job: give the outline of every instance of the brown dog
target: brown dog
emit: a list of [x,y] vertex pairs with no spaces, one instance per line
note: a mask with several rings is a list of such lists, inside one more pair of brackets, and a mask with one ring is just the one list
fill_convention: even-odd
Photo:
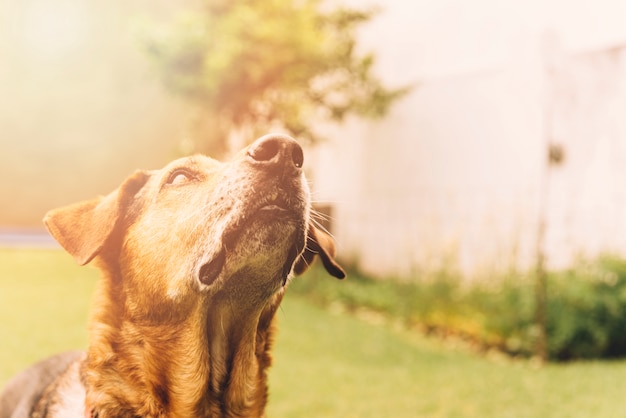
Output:
[[52,235],[82,265],[93,260],[102,271],[90,324],[90,341],[87,353],[68,353],[46,360],[11,380],[0,399],[0,418],[15,417],[109,418],[160,417],[262,417],[267,398],[267,380],[274,315],[282,299],[291,272],[302,273],[315,255],[320,255],[329,274],[343,279],[345,273],[333,259],[334,245],[327,235],[311,225],[309,191],[302,171],[303,151],[293,139],[284,135],[268,135],[259,139],[229,163],[221,163],[203,156],[184,158],[154,172],[138,171],[108,196],[54,210],[46,215],[45,222]]

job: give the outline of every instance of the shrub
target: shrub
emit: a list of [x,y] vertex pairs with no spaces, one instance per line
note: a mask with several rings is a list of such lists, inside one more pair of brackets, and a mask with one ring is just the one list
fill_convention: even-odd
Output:
[[[451,270],[444,270],[426,279],[405,282],[390,280],[375,280],[353,270],[345,282],[341,283],[326,279],[319,270],[313,269],[308,279],[303,278],[295,280],[289,292],[302,294],[324,305],[339,303],[349,310],[365,308],[385,314],[408,325],[441,335],[461,336],[484,348],[496,348],[513,355],[532,356],[536,345],[538,330],[535,320],[534,279],[532,275],[511,274],[488,281],[467,283]],[[547,328],[549,358],[555,360],[625,357],[626,353],[626,260],[610,256],[604,256],[595,260],[577,263],[572,269],[548,274]]]
[[562,360],[581,358],[619,357],[626,355],[626,261],[618,258],[604,256],[592,262],[582,263],[574,269],[552,275],[548,284],[548,321],[549,351],[551,358]]

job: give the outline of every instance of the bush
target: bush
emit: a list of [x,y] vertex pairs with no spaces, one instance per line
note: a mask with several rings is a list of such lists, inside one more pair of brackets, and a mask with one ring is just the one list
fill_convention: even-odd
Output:
[[[299,278],[292,283],[290,292],[305,295],[323,305],[340,304],[349,310],[368,309],[384,314],[407,325],[440,335],[454,335],[464,337],[483,349],[496,348],[513,355],[532,356],[536,344],[539,329],[535,322],[534,279],[532,275],[511,274],[488,282],[467,283],[451,270],[444,270],[427,279],[405,282],[390,280],[375,280],[353,270],[346,281],[342,283],[327,279],[321,271],[313,268],[308,278]],[[626,261],[616,257],[604,256],[592,261],[578,263],[573,269],[548,274],[548,301],[547,312],[548,352],[551,360],[561,360],[626,357]]]
[[584,263],[573,269],[553,275],[548,284],[548,319],[549,351],[551,358],[562,360],[581,358],[599,358],[622,357],[626,355],[626,261],[613,257],[603,257],[591,263]]

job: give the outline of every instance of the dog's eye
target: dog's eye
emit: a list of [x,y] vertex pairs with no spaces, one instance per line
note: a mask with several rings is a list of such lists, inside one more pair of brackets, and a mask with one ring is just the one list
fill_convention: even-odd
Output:
[[171,172],[165,184],[172,185],[181,185],[187,183],[191,181],[195,178],[193,174],[189,171],[185,169],[178,169]]

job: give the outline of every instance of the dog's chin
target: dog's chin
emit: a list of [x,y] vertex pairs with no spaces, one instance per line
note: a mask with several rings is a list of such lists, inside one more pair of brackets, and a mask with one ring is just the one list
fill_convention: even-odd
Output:
[[277,206],[268,206],[261,209],[244,225],[240,225],[237,230],[229,230],[224,234],[221,247],[215,251],[203,261],[198,273],[198,279],[204,286],[210,286],[220,279],[235,275],[238,271],[251,269],[265,276],[275,276],[282,281],[282,285],[286,284],[287,277],[297,256],[302,252],[305,244],[305,222],[303,217],[296,215],[292,212]]

